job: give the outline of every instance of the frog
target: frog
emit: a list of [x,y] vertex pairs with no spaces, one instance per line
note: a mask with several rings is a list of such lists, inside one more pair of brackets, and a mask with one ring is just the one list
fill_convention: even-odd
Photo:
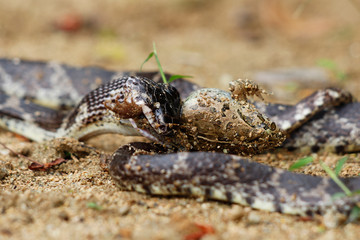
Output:
[[182,146],[182,151],[211,151],[228,153],[240,155],[254,155],[280,146],[286,138],[286,134],[272,121],[264,114],[259,111],[251,101],[249,101],[249,97],[256,96],[264,101],[263,94],[269,94],[253,81],[246,79],[237,79],[229,83],[229,91],[213,88],[204,88],[193,92],[183,101],[181,111],[180,121],[181,123],[175,131],[176,132],[171,140],[176,146]]

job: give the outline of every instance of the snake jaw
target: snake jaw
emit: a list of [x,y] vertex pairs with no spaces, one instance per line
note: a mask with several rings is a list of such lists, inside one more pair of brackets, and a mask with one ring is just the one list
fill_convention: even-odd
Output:
[[129,121],[134,129],[135,129],[143,136],[155,142],[156,142],[160,143],[161,141],[156,137],[148,130],[142,128],[138,126],[138,125],[134,119],[130,118]]
[[133,127],[142,135],[156,142],[162,142],[158,139],[165,139],[172,131],[174,123],[177,123],[180,115],[180,110],[181,102],[179,94],[176,89],[168,85],[156,83],[150,79],[139,77],[129,77],[124,79],[120,88],[111,90],[103,102],[104,107],[115,114],[120,119],[129,119]]
[[142,107],[142,111],[144,115],[153,129],[159,134],[165,134],[168,132],[168,128],[166,123],[165,122],[163,113],[161,111],[157,111],[157,109],[154,110],[149,107],[150,106],[144,105]]

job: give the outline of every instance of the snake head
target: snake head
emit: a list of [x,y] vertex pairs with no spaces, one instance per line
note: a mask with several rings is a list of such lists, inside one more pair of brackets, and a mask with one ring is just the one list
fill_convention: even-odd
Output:
[[113,112],[121,119],[131,119],[135,122],[137,127],[155,134],[156,135],[165,135],[169,134],[174,123],[178,123],[180,116],[180,112],[181,102],[179,93],[175,88],[169,85],[158,83],[146,78],[137,76],[135,77],[125,77],[123,84],[119,87],[109,92],[109,96],[104,101],[104,107]]

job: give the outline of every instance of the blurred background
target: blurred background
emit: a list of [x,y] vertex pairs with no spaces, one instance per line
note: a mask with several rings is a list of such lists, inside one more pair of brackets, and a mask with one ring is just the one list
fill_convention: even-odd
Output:
[[[357,96],[360,92],[360,67],[360,2],[356,0],[337,1],[333,0],[265,0],[261,1],[241,0],[156,0],[101,0],[51,0],[0,0],[0,57],[14,57],[32,60],[54,60],[77,66],[94,65],[116,70],[137,70],[152,50],[152,42],[156,43],[160,60],[166,72],[194,76],[191,80],[204,86],[226,89],[229,81],[238,78],[251,78],[275,93],[276,101],[294,102],[317,88],[333,85],[345,88]],[[157,69],[155,62],[151,61],[145,65],[145,70]]]

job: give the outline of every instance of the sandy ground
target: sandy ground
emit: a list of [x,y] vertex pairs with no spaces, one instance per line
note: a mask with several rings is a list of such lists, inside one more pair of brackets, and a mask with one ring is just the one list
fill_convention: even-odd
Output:
[[[0,57],[16,57],[34,60],[55,60],[74,65],[97,65],[112,69],[137,70],[152,48],[152,41],[156,42],[163,68],[168,72],[194,76],[193,81],[204,86],[226,89],[228,81],[234,78],[255,78],[257,72],[275,68],[318,67],[322,58],[329,62],[325,71],[327,78],[325,82],[311,81],[299,81],[290,83],[268,82],[268,88],[282,93],[271,98],[275,101],[295,102],[300,98],[312,92],[314,88],[334,85],[345,88],[358,96],[360,92],[359,76],[360,38],[358,28],[360,20],[359,6],[353,5],[351,1],[328,1],[322,0],[301,5],[298,1],[248,1],[228,0],[222,1],[204,0],[146,1],[114,0],[94,1],[84,0],[28,1],[14,0],[10,1],[0,0]],[[295,239],[358,239],[360,229],[358,224],[341,224],[342,216],[317,216],[311,219],[253,210],[245,207],[214,202],[204,202],[198,199],[152,197],[132,192],[119,191],[99,164],[99,154],[92,152],[87,156],[75,158],[48,172],[35,172],[28,169],[29,161],[15,156],[5,149],[0,148],[0,239],[201,239]],[[49,162],[58,156],[55,142],[34,143],[6,131],[0,131],[0,141],[16,151],[42,162]],[[135,139],[106,135],[87,142],[103,153],[110,153],[120,146]],[[286,168],[303,155],[283,152],[255,157],[259,161],[279,167]],[[342,174],[347,176],[359,174],[359,155],[351,154]],[[332,166],[341,156],[326,153],[313,156]],[[325,175],[316,164],[303,169],[306,174]],[[149,70],[157,69],[152,61],[144,67]]]

